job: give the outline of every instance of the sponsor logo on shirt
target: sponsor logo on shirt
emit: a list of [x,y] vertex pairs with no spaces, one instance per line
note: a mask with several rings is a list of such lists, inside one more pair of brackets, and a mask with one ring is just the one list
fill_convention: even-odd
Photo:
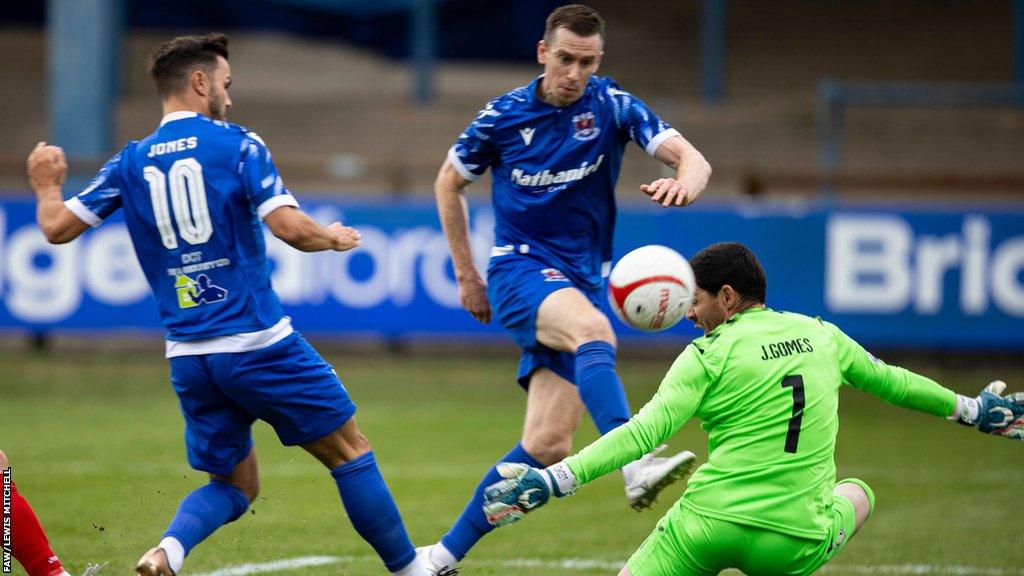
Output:
[[175,284],[179,308],[184,309],[193,308],[205,303],[221,302],[227,298],[228,291],[221,287],[214,285],[206,274],[201,274],[195,279],[183,274],[176,277]]
[[573,116],[572,120],[575,133],[574,132],[573,138],[580,141],[588,141],[597,137],[600,132],[600,128],[596,126],[596,117],[594,113],[589,111]]
[[596,171],[603,161],[604,154],[601,154],[592,165],[585,161],[577,168],[552,173],[550,169],[546,169],[540,172],[529,174],[520,168],[514,168],[511,172],[511,180],[520,186],[548,186],[552,184],[558,184],[574,182],[580,180]]

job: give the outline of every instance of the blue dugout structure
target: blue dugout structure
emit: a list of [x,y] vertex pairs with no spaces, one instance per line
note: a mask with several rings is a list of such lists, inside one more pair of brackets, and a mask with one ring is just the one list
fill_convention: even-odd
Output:
[[721,104],[725,98],[726,38],[726,0],[705,0],[702,4],[701,29],[701,94],[705,103],[713,105]]
[[1020,85],[1024,84],[1024,0],[1013,0],[1013,18],[1014,22],[1013,33],[1013,80],[1015,84]]
[[[118,69],[124,13],[122,0],[49,0],[47,12],[50,140],[61,143],[69,158],[94,160],[106,156],[113,147],[113,118],[118,82]],[[70,184],[85,184],[80,178],[71,180]]]

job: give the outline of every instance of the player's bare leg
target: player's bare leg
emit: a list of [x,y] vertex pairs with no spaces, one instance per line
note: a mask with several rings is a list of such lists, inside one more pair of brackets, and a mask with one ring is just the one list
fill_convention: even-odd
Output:
[[329,469],[331,469],[369,453],[372,449],[368,439],[362,434],[353,417],[335,431],[328,435],[302,447]]
[[353,417],[332,433],[302,447],[331,471],[343,503],[354,528],[376,551],[390,572],[400,576],[425,576],[426,572],[420,565],[394,500],[378,469],[370,443],[358,427]]
[[855,511],[855,526],[854,533],[855,535],[869,518],[872,510],[872,506],[870,497],[861,485],[850,482],[841,482],[834,487],[833,493],[844,497],[852,503]]
[[[565,288],[552,293],[544,299],[538,310],[536,323],[537,341],[552,349],[574,353],[576,357],[576,388],[602,435],[625,423],[631,415],[621,382],[615,370],[615,336],[608,318],[576,288]],[[667,458],[657,457],[664,450],[663,446],[639,460],[624,467],[623,471],[627,498],[633,508],[639,510],[650,507],[664,488],[687,477],[696,466],[696,458],[691,452],[685,451]]]
[[260,483],[256,452],[254,448],[246,458],[241,461],[229,475],[219,475],[211,474],[210,478],[233,485],[242,491],[247,497],[250,503],[253,502],[258,495],[260,488]]
[[617,576],[632,576],[632,575],[628,567],[629,566],[624,566],[620,571]]
[[540,368],[531,375],[521,444],[525,450],[539,462],[547,466],[566,458],[571,452],[573,435],[581,420],[584,408],[576,388],[568,381],[546,368]]
[[544,299],[538,309],[536,323],[537,341],[546,346],[555,350],[574,353],[585,343],[595,341],[604,341],[614,346],[618,343],[610,323],[606,316],[598,309],[576,288],[567,287],[552,293]]
[[[138,561],[134,571],[140,576],[173,576],[180,569],[187,551],[179,539],[166,535],[159,545],[146,552]],[[211,480],[230,485],[245,495],[248,503],[254,501],[259,491],[260,486],[256,453],[254,448],[242,461],[237,464],[232,472],[226,475],[210,474]]]

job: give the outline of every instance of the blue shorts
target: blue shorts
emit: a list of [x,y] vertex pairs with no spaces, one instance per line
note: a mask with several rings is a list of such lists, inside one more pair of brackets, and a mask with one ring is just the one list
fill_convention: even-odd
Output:
[[183,356],[171,358],[171,382],[178,396],[186,424],[186,444],[189,463],[195,469],[218,475],[228,475],[252,450],[251,424],[258,418],[272,425],[284,445],[304,445],[326,436],[340,427],[354,415],[356,408],[332,367],[297,333],[293,333],[269,347],[247,352]]
[[539,307],[545,298],[555,291],[566,288],[575,288],[585,295],[598,309],[607,314],[607,298],[604,284],[596,288],[589,289],[578,286],[557,269],[529,256],[511,254],[492,258],[488,271],[488,295],[494,316],[510,334],[522,351],[517,380],[523,388],[528,388],[531,374],[541,367],[547,367],[564,379],[575,384],[575,358],[573,353],[557,351],[540,344],[536,339],[536,320]]

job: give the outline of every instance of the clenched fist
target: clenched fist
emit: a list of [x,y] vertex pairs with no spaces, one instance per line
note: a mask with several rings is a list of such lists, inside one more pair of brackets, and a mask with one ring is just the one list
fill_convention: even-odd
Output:
[[33,190],[38,190],[61,186],[66,179],[68,168],[64,153],[61,147],[48,145],[44,142],[39,142],[29,155],[27,161],[27,171],[29,183]]

